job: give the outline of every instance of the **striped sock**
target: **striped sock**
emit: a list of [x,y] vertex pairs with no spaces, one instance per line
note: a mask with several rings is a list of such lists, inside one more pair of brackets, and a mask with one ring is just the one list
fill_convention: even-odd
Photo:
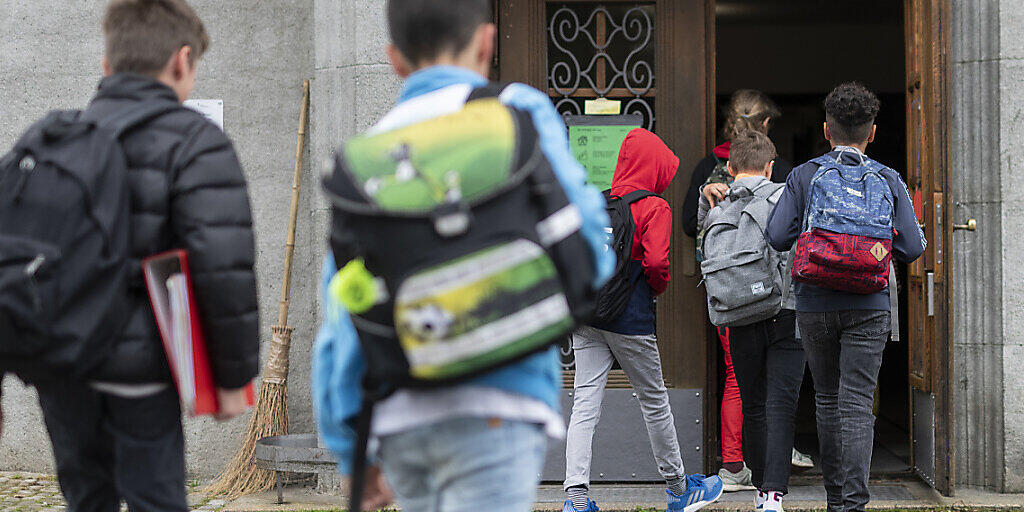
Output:
[[579,485],[581,486],[574,486],[567,489],[568,496],[576,510],[582,511],[588,509],[589,499],[588,490],[586,486]]
[[685,480],[682,476],[672,480],[667,480],[668,490],[672,492],[675,496],[681,496],[685,493],[687,489],[687,485]]

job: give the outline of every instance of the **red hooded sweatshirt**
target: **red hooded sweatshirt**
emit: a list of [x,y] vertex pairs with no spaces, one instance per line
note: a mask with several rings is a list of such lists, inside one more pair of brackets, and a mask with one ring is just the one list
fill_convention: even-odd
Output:
[[[636,190],[645,190],[661,194],[666,190],[677,172],[679,160],[658,136],[647,130],[639,128],[629,132],[620,149],[611,189],[612,195],[621,196]],[[631,209],[636,227],[632,251],[632,259],[641,263],[647,281],[656,296],[666,290],[670,279],[670,267],[669,252],[672,224],[672,213],[669,205],[663,198],[649,197],[631,204]]]
[[[665,291],[670,280],[670,268],[669,251],[672,223],[672,214],[669,204],[661,197],[648,197],[631,204],[631,210],[636,228],[633,243],[629,271],[634,279],[639,279],[641,271],[646,279],[646,286],[640,283],[636,286],[623,314],[618,319],[606,324],[593,324],[597,328],[625,335],[646,335],[654,332],[655,315],[652,305],[653,297]],[[621,146],[610,192],[616,196],[622,196],[636,190],[644,190],[660,194],[666,190],[677,171],[679,160],[665,144],[654,134],[644,129],[633,129],[627,136]]]

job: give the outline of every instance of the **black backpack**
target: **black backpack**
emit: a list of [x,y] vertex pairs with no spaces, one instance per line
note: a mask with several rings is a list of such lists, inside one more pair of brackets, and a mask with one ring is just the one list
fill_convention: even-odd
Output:
[[118,139],[126,130],[180,106],[169,102],[138,107],[103,120],[94,119],[89,111],[54,111],[28,129],[0,162],[0,373],[10,371],[27,381],[56,378],[81,378],[102,362],[122,326],[128,293],[129,269],[130,206],[126,159]]
[[599,292],[595,313],[595,321],[599,323],[607,323],[618,319],[624,312],[639,278],[632,276],[629,268],[636,225],[629,206],[635,202],[650,196],[662,197],[652,192],[643,190],[637,190],[621,196],[612,195],[610,190],[606,190],[604,194],[607,202],[606,210],[610,218],[611,233],[609,235],[608,246],[616,255],[617,260],[615,270],[612,276]]

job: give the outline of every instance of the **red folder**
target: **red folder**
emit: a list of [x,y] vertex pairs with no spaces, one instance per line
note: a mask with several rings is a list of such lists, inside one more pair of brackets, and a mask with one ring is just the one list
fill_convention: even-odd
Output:
[[[194,416],[216,414],[219,410],[215,384],[192,285],[187,254],[185,250],[173,250],[143,259],[142,265],[147,289],[158,328],[184,411]],[[247,403],[252,407],[254,400],[252,383],[246,386]]]

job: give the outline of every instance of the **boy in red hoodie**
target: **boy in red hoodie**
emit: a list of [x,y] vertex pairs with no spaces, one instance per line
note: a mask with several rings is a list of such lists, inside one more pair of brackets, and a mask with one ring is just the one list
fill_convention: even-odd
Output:
[[[653,451],[660,472],[667,482],[670,510],[692,512],[718,499],[723,488],[718,476],[705,479],[702,475],[685,475],[667,391],[664,382],[655,330],[654,297],[665,291],[670,280],[669,249],[673,216],[669,204],[662,197],[650,196],[629,205],[636,226],[628,272],[636,286],[622,315],[609,322],[582,327],[572,335],[575,360],[574,403],[567,436],[565,489],[569,497],[563,509],[567,512],[597,511],[596,505],[589,497],[592,438],[599,419],[602,399],[608,375],[615,361],[619,363],[637,394],[648,430]],[[621,197],[638,189],[661,194],[667,189],[677,171],[679,160],[660,138],[645,129],[635,129],[628,134],[621,146],[611,188],[611,195]]]

